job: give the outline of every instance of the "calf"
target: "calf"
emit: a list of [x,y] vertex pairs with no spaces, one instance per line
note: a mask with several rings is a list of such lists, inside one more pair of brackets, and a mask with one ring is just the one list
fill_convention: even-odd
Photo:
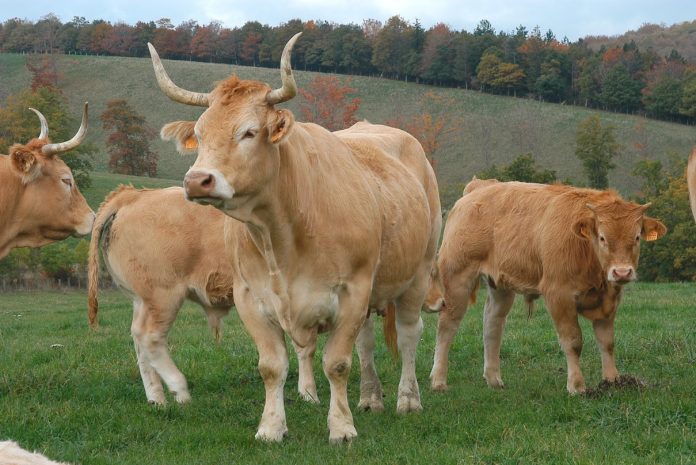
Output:
[[524,294],[528,304],[540,295],[544,296],[567,360],[567,390],[571,393],[584,392],[585,384],[579,365],[582,343],[578,314],[591,320],[602,357],[602,378],[613,383],[618,375],[614,360],[614,320],[624,285],[635,280],[641,239],[655,240],[666,234],[666,227],[657,220],[643,215],[648,206],[625,201],[615,192],[573,188],[568,186],[509,182],[503,183],[474,181],[455,205],[448,216],[428,301],[433,310],[439,310],[444,296],[444,305],[439,316],[434,364],[431,373],[432,389],[445,390],[449,348],[481,276],[488,283],[488,296],[484,311],[484,377],[490,387],[502,387],[499,356],[503,327],[516,293]]
[[233,304],[231,259],[225,252],[224,236],[219,232],[224,229],[225,215],[212,207],[204,207],[186,201],[181,188],[175,187],[159,190],[142,190],[121,186],[107,197],[98,210],[90,246],[88,303],[90,325],[96,328],[100,244],[107,268],[116,283],[132,297],[134,310],[131,331],[148,402],[159,404],[165,404],[162,378],[179,403],[190,401],[190,396],[186,379],[173,362],[167,348],[167,334],[184,300],[188,299],[200,304],[207,315],[209,324],[215,338],[219,339],[220,318],[227,315]]
[[39,111],[32,109],[39,117],[41,124],[40,135],[25,145],[15,144],[10,147],[9,155],[0,155],[0,259],[7,255],[12,248],[21,247],[38,247],[62,240],[72,235],[85,235],[91,231],[94,215],[75,183],[71,172],[67,165],[55,155],[76,148],[84,139],[87,128],[88,106],[85,102],[81,125],[75,136],[68,141],[60,143],[51,143],[48,138],[48,125],[45,118]]

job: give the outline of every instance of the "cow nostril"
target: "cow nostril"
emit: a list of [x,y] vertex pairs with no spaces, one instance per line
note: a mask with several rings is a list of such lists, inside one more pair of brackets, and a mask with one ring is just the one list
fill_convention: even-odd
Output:
[[212,187],[214,179],[212,175],[209,175],[202,181],[201,185],[204,187],[209,188],[207,187]]

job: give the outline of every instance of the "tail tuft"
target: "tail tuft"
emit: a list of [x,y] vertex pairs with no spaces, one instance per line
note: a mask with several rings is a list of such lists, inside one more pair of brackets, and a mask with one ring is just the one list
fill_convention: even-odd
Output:
[[388,349],[394,360],[398,359],[398,337],[396,329],[396,305],[391,301],[387,306],[384,317],[383,324],[383,329],[385,341]]

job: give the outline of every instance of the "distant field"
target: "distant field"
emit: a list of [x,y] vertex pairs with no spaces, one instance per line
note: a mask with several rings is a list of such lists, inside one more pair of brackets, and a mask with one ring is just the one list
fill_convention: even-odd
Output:
[[[491,163],[504,164],[519,154],[531,151],[541,164],[557,171],[561,179],[584,180],[581,167],[575,156],[575,130],[578,122],[593,112],[582,108],[497,96],[460,89],[446,89],[370,77],[353,77],[351,85],[357,89],[356,95],[363,100],[358,116],[379,124],[398,114],[408,115],[420,112],[417,103],[426,92],[432,91],[452,102],[440,109],[448,120],[458,122],[454,134],[436,155],[441,186],[459,193],[458,185]],[[105,137],[98,118],[109,99],[123,98],[145,116],[149,124],[158,131],[164,123],[176,120],[197,118],[203,110],[174,103],[162,94],[157,86],[149,59],[58,55],[57,60],[61,76],[60,85],[68,98],[74,114],[78,115],[83,101],[90,100],[92,119],[88,140],[101,148],[96,168],[106,170],[107,156],[104,147]],[[696,131],[691,127],[645,119],[621,114],[601,113],[603,121],[616,125],[618,138],[624,149],[616,163],[618,167],[610,177],[611,184],[627,195],[639,186],[629,174],[637,158],[634,144],[639,140],[647,143],[646,153],[652,158],[666,159],[668,152],[686,158],[696,140]],[[181,61],[166,61],[165,65],[176,82],[184,87],[199,91],[209,91],[215,82],[235,72],[243,78],[260,80],[279,86],[279,71],[275,69],[244,67]],[[0,54],[0,95],[18,90],[28,85],[29,79],[22,55]],[[153,146],[160,156],[159,176],[179,180],[193,161],[192,156],[179,156],[172,145],[158,140]],[[299,87],[305,86],[316,74],[297,70],[296,74]],[[299,119],[299,97],[287,104]],[[645,131],[639,136],[634,128],[641,124]]]
[[89,188],[82,191],[88,203],[95,211],[104,199],[106,195],[120,185],[131,185],[137,188],[161,188],[181,185],[181,180],[175,180],[122,175],[118,175],[102,172],[92,172],[90,175],[92,180],[92,184]]
[[[131,304],[120,292],[101,292],[100,329],[96,333],[87,328],[84,292],[0,294],[0,438],[12,438],[28,449],[38,449],[54,459],[83,465],[120,464],[381,464],[689,464],[696,458],[696,319],[693,305],[695,284],[640,284],[629,286],[617,320],[616,354],[619,369],[646,381],[648,388],[611,389],[594,397],[569,397],[565,391],[565,362],[548,315],[541,304],[529,321],[519,301],[510,316],[502,348],[502,373],[507,387],[500,392],[488,389],[482,379],[481,299],[465,318],[454,344],[450,369],[450,391],[436,394],[428,390],[428,375],[432,361],[436,315],[424,315],[425,329],[416,364],[424,408],[423,414],[396,416],[395,393],[399,379],[399,365],[391,360],[380,337],[377,347],[377,366],[386,390],[384,414],[356,412],[359,388],[357,358],[353,366],[349,387],[349,398],[359,436],[351,446],[329,447],[326,420],[329,392],[317,355],[315,363],[321,405],[315,406],[302,402],[296,392],[297,370],[293,357],[285,392],[289,437],[281,445],[257,443],[253,438],[263,407],[264,389],[256,368],[257,352],[235,313],[226,319],[221,345],[213,342],[199,308],[186,304],[168,339],[175,361],[190,381],[193,403],[156,408],[146,403],[129,332]],[[588,323],[583,322],[585,342],[582,365],[589,386],[596,386],[600,376],[600,358]]]

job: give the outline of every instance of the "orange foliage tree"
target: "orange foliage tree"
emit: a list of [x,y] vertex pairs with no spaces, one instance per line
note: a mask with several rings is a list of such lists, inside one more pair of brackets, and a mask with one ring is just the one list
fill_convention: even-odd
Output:
[[362,99],[356,97],[349,100],[348,95],[353,93],[357,90],[350,86],[350,77],[342,81],[335,76],[317,76],[306,88],[298,90],[303,99],[300,104],[300,108],[304,121],[318,124],[331,131],[344,129],[352,125],[357,121],[355,114],[359,108]]
[[460,126],[461,122],[452,118],[452,114],[445,114],[446,109],[452,106],[453,100],[430,91],[425,93],[419,102],[419,113],[407,117],[400,113],[386,121],[387,125],[402,129],[414,136],[420,142],[431,165],[435,168],[437,163],[434,156],[440,147],[449,140],[449,139]]

